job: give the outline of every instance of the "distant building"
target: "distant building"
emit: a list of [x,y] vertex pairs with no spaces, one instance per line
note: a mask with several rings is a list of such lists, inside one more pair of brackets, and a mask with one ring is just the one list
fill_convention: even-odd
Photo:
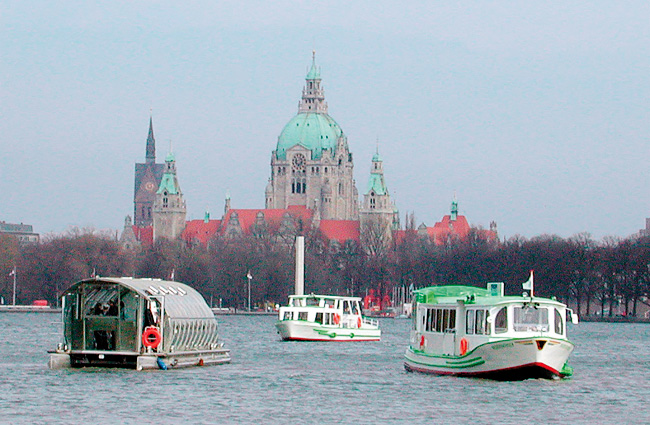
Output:
[[[271,174],[265,189],[265,207],[258,209],[232,209],[230,195],[226,195],[224,213],[219,219],[211,219],[208,212],[203,219],[186,221],[186,207],[178,181],[174,156],[170,154],[164,164],[155,164],[155,142],[151,118],[147,140],[145,163],[135,164],[134,223],[127,218],[121,241],[124,248],[136,247],[135,241],[147,246],[160,238],[181,239],[189,243],[207,246],[212,238],[232,238],[252,236],[269,238],[273,242],[292,242],[296,234],[318,233],[332,245],[342,245],[349,241],[359,242],[371,254],[389,248],[395,238],[399,241],[404,232],[400,230],[399,211],[391,198],[384,174],[383,161],[378,152],[372,157],[369,182],[360,205],[353,172],[354,164],[347,137],[339,125],[328,113],[328,106],[325,100],[320,69],[316,64],[314,55],[306,77],[297,113],[284,127],[271,154]],[[466,238],[471,229],[464,216],[459,216],[455,200],[450,214],[432,228],[423,225],[417,231],[422,237],[427,236],[438,245],[451,238]],[[496,235],[496,226],[487,233]]]
[[491,222],[489,230],[477,228],[472,229],[469,224],[465,216],[458,214],[458,203],[455,198],[451,205],[451,211],[449,215],[445,215],[440,222],[435,223],[434,227],[428,227],[423,223],[418,227],[417,232],[418,236],[425,238],[436,245],[444,245],[456,241],[462,241],[467,240],[472,230],[476,231],[478,236],[489,242],[498,242],[498,235],[496,222]]
[[306,77],[298,112],[284,127],[278,138],[277,145],[271,156],[271,176],[265,191],[266,209],[285,209],[291,206],[303,206],[315,210],[323,220],[358,220],[358,195],[353,175],[353,157],[349,149],[347,137],[339,125],[328,113],[328,106],[324,98],[324,92],[321,82],[320,69],[316,66],[314,54],[311,67]]
[[367,252],[371,254],[375,254],[388,248],[392,242],[393,238],[393,232],[400,229],[399,212],[396,206],[391,200],[389,191],[385,181],[383,170],[383,162],[377,151],[372,160],[370,177],[368,187],[365,193],[362,205],[360,209],[360,227],[361,241]]
[[150,122],[148,136],[146,142],[146,150],[145,163],[135,163],[134,196],[134,224],[139,227],[153,226],[153,210],[156,192],[160,185],[165,168],[165,165],[156,163],[156,154],[155,141],[152,120],[150,116]]
[[156,192],[153,208],[153,235],[154,241],[163,237],[172,240],[176,239],[180,236],[184,229],[186,224],[186,206],[178,180],[174,155],[170,152],[167,156],[165,162],[165,170],[158,189]]
[[0,234],[5,235],[9,235],[14,237],[22,244],[27,244],[38,243],[40,240],[40,235],[33,232],[33,226],[21,223],[19,224],[7,223],[3,220],[0,224]]

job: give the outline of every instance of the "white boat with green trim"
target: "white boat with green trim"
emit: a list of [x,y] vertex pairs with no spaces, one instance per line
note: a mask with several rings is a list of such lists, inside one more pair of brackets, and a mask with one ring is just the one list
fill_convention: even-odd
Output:
[[[566,322],[567,312],[573,313],[565,305],[553,299],[532,297],[532,272],[531,277],[526,284],[531,291],[531,296],[525,293],[521,296],[504,296],[504,283],[488,283],[487,289],[463,286],[444,286],[430,287],[414,291],[414,304],[413,325],[410,335],[410,344],[405,353],[405,366],[407,370],[434,374],[481,377],[502,380],[521,380],[531,378],[559,378],[572,375],[572,370],[566,363],[575,346],[566,337]],[[572,315],[572,319],[577,323],[577,316]]]
[[363,317],[361,313],[360,304],[361,298],[355,297],[320,295],[309,294],[311,295],[290,295],[288,306],[281,307],[279,311],[279,318],[276,327],[283,340],[326,341],[379,341],[381,334],[377,320]]
[[295,251],[296,255],[295,272],[295,294],[289,296],[288,305],[279,308],[279,316],[276,327],[283,340],[316,341],[379,341],[381,334],[377,320],[363,317],[360,306],[361,298],[350,296],[318,295],[304,295],[304,237],[298,236],[296,240]]

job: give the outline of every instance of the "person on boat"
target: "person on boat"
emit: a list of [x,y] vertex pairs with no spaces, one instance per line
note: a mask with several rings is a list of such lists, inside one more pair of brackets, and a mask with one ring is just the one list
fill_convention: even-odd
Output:
[[118,314],[118,310],[116,302],[113,299],[109,301],[108,308],[109,306],[107,315],[110,316],[117,316]]

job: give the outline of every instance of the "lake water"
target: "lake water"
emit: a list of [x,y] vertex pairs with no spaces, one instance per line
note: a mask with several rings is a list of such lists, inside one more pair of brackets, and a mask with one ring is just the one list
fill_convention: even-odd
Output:
[[59,315],[30,313],[0,313],[0,423],[158,423],[352,423],[356,424],[413,423],[650,423],[650,324],[583,323],[569,327],[570,338],[577,346],[569,362],[575,369],[573,378],[559,381],[533,380],[518,382],[498,382],[479,379],[443,377],[405,372],[402,361],[410,324],[409,320],[389,319],[380,321],[383,333],[381,342],[337,343],[281,342],[275,332],[273,316],[220,316],[221,336],[232,354],[232,364],[177,370],[140,372],[125,370],[82,369],[49,371],[46,350],[54,348],[59,339]]

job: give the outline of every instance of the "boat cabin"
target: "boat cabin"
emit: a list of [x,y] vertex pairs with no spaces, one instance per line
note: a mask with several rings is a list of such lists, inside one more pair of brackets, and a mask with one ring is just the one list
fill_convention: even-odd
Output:
[[281,307],[280,320],[301,320],[326,325],[337,325],[353,327],[358,327],[358,320],[361,316],[360,302],[362,298],[356,297],[325,296],[312,294],[310,295],[293,295],[289,296],[288,306]]
[[566,318],[568,310],[565,305],[553,299],[522,296],[503,296],[503,282],[488,283],[488,289],[460,286],[446,286],[425,288],[415,292],[416,314],[413,314],[413,331],[418,333],[420,340],[415,343],[443,355],[463,355],[468,347],[474,347],[491,340],[546,336],[559,339],[566,339]]
[[219,358],[229,360],[228,350],[224,350],[219,342],[217,322],[213,313],[203,298],[196,290],[182,283],[156,279],[106,278],[99,277],[76,282],[62,294],[63,339],[56,352],[69,355],[69,362],[71,367],[90,366],[113,366],[141,368],[166,357],[176,366],[188,358],[183,353],[201,353],[202,363]]

